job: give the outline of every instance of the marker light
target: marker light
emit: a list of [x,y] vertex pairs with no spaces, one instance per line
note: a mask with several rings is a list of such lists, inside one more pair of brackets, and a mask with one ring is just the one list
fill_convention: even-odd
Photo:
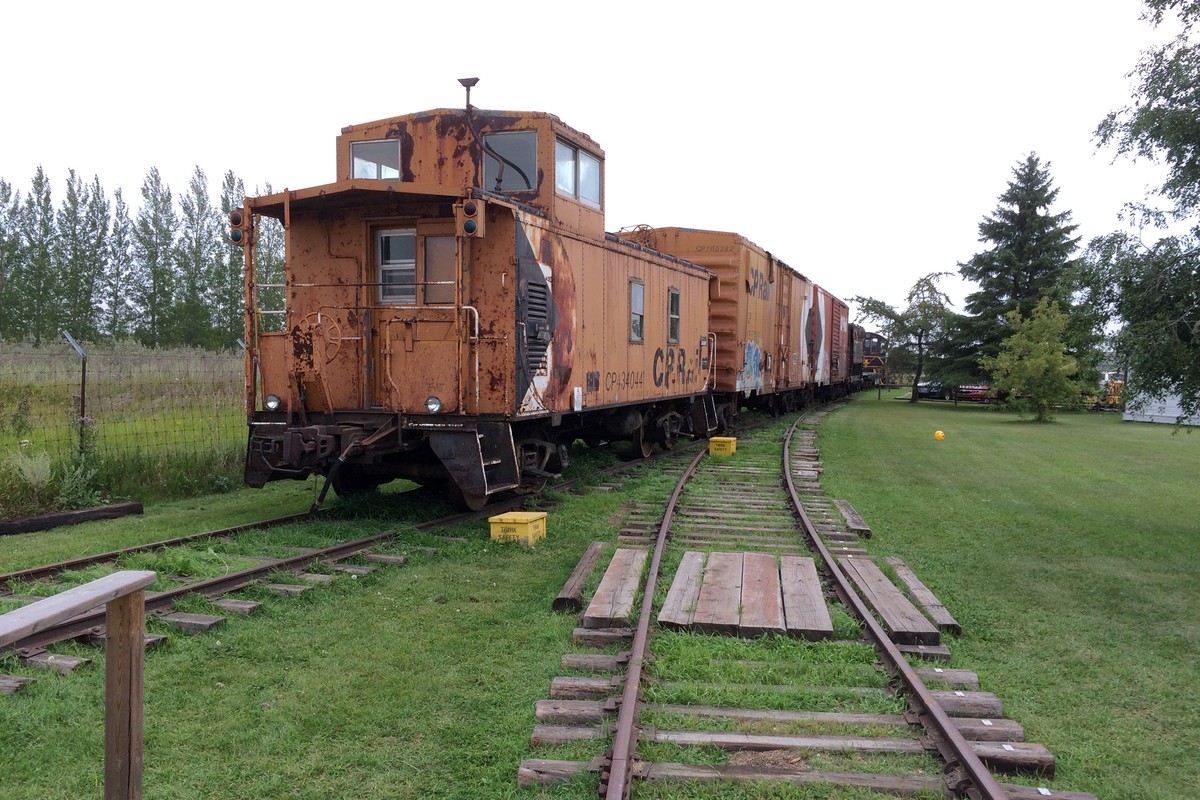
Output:
[[271,394],[267,394],[264,399],[264,404],[267,410],[274,411],[278,410],[281,404],[281,400],[277,395]]
[[426,399],[425,404],[427,411],[435,414],[441,411],[442,407],[442,401],[437,396],[431,396]]

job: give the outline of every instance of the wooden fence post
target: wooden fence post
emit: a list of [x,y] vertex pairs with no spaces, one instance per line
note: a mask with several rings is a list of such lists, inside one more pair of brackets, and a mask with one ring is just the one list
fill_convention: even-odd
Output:
[[105,771],[105,800],[139,800],[142,796],[143,736],[144,590],[140,589],[108,603],[106,607],[106,630]]

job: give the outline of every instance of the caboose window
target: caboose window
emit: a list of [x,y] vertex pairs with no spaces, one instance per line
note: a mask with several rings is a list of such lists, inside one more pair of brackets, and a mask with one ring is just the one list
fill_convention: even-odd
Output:
[[638,281],[630,281],[630,342],[642,342],[644,338],[644,285]]
[[507,192],[537,191],[537,135],[535,131],[518,131],[516,132],[488,133],[484,135],[485,148],[484,157],[484,190]]
[[560,139],[556,141],[556,175],[555,179],[556,189],[559,193],[576,198],[597,206],[600,204],[601,170],[601,163],[599,159]]
[[416,235],[413,229],[379,231],[376,235],[376,255],[380,288],[380,303],[416,304]]
[[456,240],[455,236],[424,236],[424,300],[426,304],[450,304],[454,302],[455,288],[455,252]]
[[351,142],[352,177],[356,179],[362,178],[371,179],[396,180],[400,179],[400,140],[380,140],[382,141]]
[[668,323],[668,343],[675,344],[679,343],[680,339],[680,290],[672,288],[668,292],[668,307],[667,311]]

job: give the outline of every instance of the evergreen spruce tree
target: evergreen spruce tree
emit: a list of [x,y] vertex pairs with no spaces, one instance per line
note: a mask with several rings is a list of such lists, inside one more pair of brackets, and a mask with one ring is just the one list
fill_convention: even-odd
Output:
[[233,244],[227,236],[227,220],[231,210],[242,206],[245,194],[243,182],[230,170],[226,172],[222,184],[220,201],[221,225],[218,256],[214,261],[214,271],[210,281],[215,290],[213,305],[214,319],[218,347],[234,347],[244,332],[244,248]]
[[163,181],[157,168],[151,168],[141,188],[143,203],[139,210],[134,228],[133,243],[133,269],[131,295],[137,309],[137,317],[134,328],[136,337],[145,345],[155,347],[168,343],[168,330],[172,310],[176,302],[177,284],[174,261],[177,220],[173,208],[171,191]]
[[50,183],[43,169],[39,166],[32,181],[30,190],[22,208],[19,225],[22,255],[12,277],[14,302],[13,311],[21,323],[20,336],[30,338],[36,347],[58,336],[58,325],[60,317],[60,297],[53,269],[52,253],[55,246],[55,217],[51,199]]
[[120,187],[114,191],[112,227],[106,249],[106,263],[99,294],[102,311],[102,329],[105,336],[114,341],[130,337],[137,310],[131,299],[131,284],[134,277],[133,254],[134,227]]
[[211,310],[217,301],[217,290],[212,284],[214,264],[218,257],[221,231],[218,215],[209,198],[207,177],[200,167],[196,165],[187,193],[181,197],[180,229],[175,255],[179,291],[176,304],[173,309],[170,340],[174,343],[196,346],[213,346],[215,338]]
[[[1003,340],[1012,332],[1007,314],[1015,310],[1028,319],[1040,298],[1046,297],[1074,311],[1073,297],[1081,272],[1079,261],[1073,258],[1080,238],[1073,235],[1078,226],[1070,224],[1070,212],[1050,213],[1059,191],[1052,184],[1049,169],[1034,152],[1012,170],[1013,176],[994,213],[979,224],[980,241],[992,245],[959,266],[960,275],[978,285],[978,290],[966,296],[966,315],[957,316],[949,322],[947,361],[941,372],[961,383],[985,377],[986,371],[979,366],[979,357],[996,358]],[[1098,319],[1092,314],[1080,314],[1068,336],[1069,348],[1078,353],[1096,349]]]
[[0,178],[0,341],[20,338],[19,316],[17,312],[17,299],[14,294],[16,287],[13,277],[20,261],[22,252],[20,230],[21,200],[19,191],[14,191],[13,187]]

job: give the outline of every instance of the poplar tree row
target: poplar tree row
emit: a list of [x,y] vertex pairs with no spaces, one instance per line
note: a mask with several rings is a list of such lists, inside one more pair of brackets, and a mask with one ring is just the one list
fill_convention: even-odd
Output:
[[[88,183],[71,169],[57,207],[52,199],[52,186],[41,166],[24,194],[0,177],[0,341],[28,341],[37,346],[60,339],[64,329],[79,341],[95,342],[134,339],[149,347],[192,346],[214,349],[234,347],[243,333],[243,251],[228,240],[228,212],[243,203],[244,186],[231,170],[226,172],[215,204],[204,171],[198,167],[177,203],[156,167],[150,169],[142,185],[140,207],[132,210],[119,187],[109,196],[96,176]],[[268,228],[259,239],[260,267],[276,274],[282,263],[282,239]],[[266,281],[279,282],[278,277],[262,276]]]

